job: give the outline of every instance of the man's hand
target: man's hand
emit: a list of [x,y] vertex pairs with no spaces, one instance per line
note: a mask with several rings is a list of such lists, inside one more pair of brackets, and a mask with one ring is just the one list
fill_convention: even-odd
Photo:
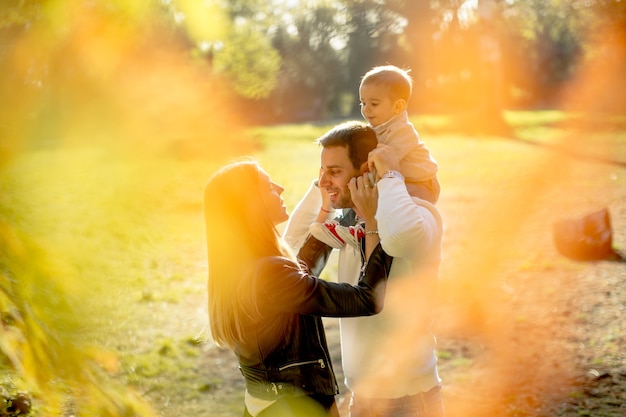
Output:
[[376,170],[378,178],[391,170],[399,171],[400,163],[397,155],[392,146],[382,144],[378,144],[376,148],[371,151],[368,156],[368,166],[370,171]]
[[352,178],[348,184],[348,186],[355,209],[358,216],[367,222],[374,219],[376,213],[378,201],[378,192],[375,183],[370,183],[369,175],[366,173],[362,175]]

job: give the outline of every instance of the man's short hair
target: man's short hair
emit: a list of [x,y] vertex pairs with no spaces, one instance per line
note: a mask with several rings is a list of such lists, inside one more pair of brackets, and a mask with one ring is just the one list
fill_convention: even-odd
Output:
[[412,93],[412,80],[409,74],[410,70],[404,70],[392,65],[376,66],[366,73],[362,78],[360,85],[371,84],[380,85],[388,90],[392,100],[403,99],[408,102]]
[[359,170],[362,164],[367,162],[369,152],[376,148],[378,142],[374,130],[365,123],[357,121],[345,122],[336,126],[317,139],[317,143],[321,145],[325,148],[332,147],[346,147],[350,161],[355,169]]

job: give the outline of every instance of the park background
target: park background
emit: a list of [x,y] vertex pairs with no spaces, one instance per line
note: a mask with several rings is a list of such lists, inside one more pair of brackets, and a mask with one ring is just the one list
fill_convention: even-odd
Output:
[[[212,344],[206,328],[206,265],[201,196],[205,181],[219,165],[244,154],[257,157],[276,181],[287,187],[284,196],[290,212],[319,170],[319,150],[313,140],[340,120],[359,119],[358,81],[374,65],[390,63],[410,70],[415,83],[409,115],[440,164],[443,193],[439,205],[446,223],[437,333],[449,415],[622,416],[626,382],[624,311],[624,265],[620,258],[597,262],[573,262],[555,251],[550,230],[555,221],[608,207],[615,227],[614,247],[624,253],[626,165],[626,3],[618,0],[403,1],[399,0],[304,1],[94,0],[13,0],[0,3],[0,345],[0,415],[14,415],[12,400],[22,391],[31,399],[33,415],[46,416],[240,416],[243,387],[233,354]],[[336,322],[328,321],[329,336],[336,353]]]

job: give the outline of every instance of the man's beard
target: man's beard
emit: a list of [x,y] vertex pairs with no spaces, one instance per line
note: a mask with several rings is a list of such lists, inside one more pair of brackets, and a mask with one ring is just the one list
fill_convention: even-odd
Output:
[[334,209],[338,209],[353,208],[354,206],[349,189],[346,187],[347,188],[342,191],[341,197],[336,203],[332,204],[332,205]]

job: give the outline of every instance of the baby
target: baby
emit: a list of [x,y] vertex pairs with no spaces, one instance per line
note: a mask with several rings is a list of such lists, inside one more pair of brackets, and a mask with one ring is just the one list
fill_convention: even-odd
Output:
[[[392,65],[373,67],[363,76],[359,88],[361,113],[376,133],[378,142],[393,147],[400,160],[400,171],[404,178],[410,195],[436,204],[440,193],[440,185],[437,177],[438,167],[437,163],[419,137],[418,133],[408,118],[407,106],[412,92],[412,80],[407,71]],[[346,243],[357,245],[364,232],[359,226],[346,226],[344,221],[330,220],[325,222],[316,222],[311,225],[310,232],[316,238],[334,248],[340,248]]]

